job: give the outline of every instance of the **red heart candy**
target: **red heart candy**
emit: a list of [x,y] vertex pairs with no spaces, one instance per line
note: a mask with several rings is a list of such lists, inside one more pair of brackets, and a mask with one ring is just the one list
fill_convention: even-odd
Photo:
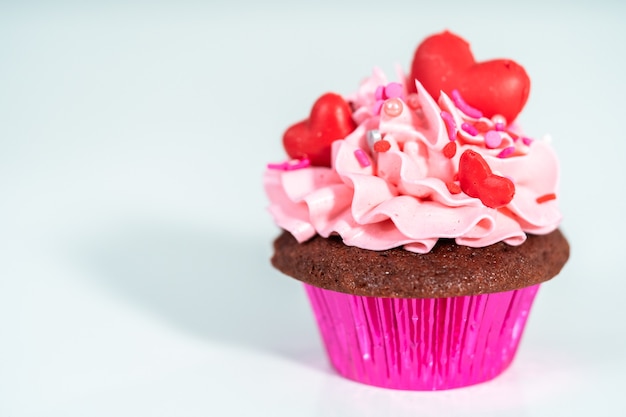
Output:
[[[479,110],[488,118],[498,114],[504,116],[508,124],[513,122],[527,101],[530,89],[530,80],[523,67],[511,60],[505,59],[476,62],[470,49],[470,45],[463,38],[446,31],[423,40],[415,52],[409,80],[417,79],[434,98],[438,98],[441,90],[451,96],[452,90],[457,89],[466,103]],[[409,89],[415,92],[414,82],[409,82]]]
[[283,145],[288,155],[295,159],[308,158],[312,165],[331,167],[331,145],[335,140],[344,138],[355,129],[356,125],[351,116],[352,112],[348,103],[339,95],[332,93],[326,93],[316,100],[312,108],[309,119],[297,123],[288,128],[283,135]]
[[505,206],[513,199],[515,192],[514,184],[507,178],[493,174],[490,167],[481,155],[474,151],[470,150],[466,150],[461,156],[459,164],[458,178],[460,183],[461,190],[470,197],[479,198],[484,205],[491,208],[497,208]]

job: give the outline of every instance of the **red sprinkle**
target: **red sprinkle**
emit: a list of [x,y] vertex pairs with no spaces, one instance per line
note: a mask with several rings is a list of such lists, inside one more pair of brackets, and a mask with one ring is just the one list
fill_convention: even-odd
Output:
[[556,198],[556,194],[554,193],[551,193],[538,197],[536,200],[539,205],[548,201],[555,200]]
[[460,194],[462,190],[461,189],[460,185],[454,182],[446,182],[446,184],[445,184],[448,190],[451,194]]
[[456,142],[449,142],[444,146],[443,151],[443,153],[446,158],[450,159],[454,157],[456,153],[457,149],[457,147]]
[[522,141],[526,146],[530,146],[531,142],[532,144],[532,139],[526,137],[522,137]]
[[391,148],[391,144],[387,141],[383,139],[376,142],[375,143],[373,147],[374,151],[379,152],[386,152]]

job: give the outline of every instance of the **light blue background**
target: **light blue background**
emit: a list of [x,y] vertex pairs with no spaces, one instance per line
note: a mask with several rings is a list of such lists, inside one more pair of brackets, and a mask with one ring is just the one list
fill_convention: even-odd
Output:
[[[285,2],[158,2],[0,4],[0,416],[228,416],[233,415],[336,416],[494,416],[615,415],[624,412],[623,388],[626,369],[626,326],[624,322],[624,191],[626,144],[623,131],[626,89],[626,6],[619,2],[386,2],[319,2],[315,5]],[[467,389],[435,393],[405,393],[367,387],[339,378],[329,369],[301,286],[269,267],[270,243],[277,231],[266,211],[260,176],[267,162],[283,159],[280,138],[285,127],[306,116],[314,99],[326,90],[349,94],[376,64],[392,77],[395,63],[407,68],[419,40],[446,27],[470,40],[478,60],[506,56],[524,64],[533,81],[530,98],[519,120],[531,137],[549,133],[562,162],[561,200],[564,230],[572,244],[572,258],[558,278],[542,287],[518,356],[512,367],[495,381]]]

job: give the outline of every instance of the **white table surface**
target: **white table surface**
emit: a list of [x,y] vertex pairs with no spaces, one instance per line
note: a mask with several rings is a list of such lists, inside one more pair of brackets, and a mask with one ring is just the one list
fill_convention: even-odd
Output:
[[[0,416],[556,416],[625,415],[626,359],[624,236],[626,145],[624,129],[626,86],[626,6],[618,1],[493,3],[483,2],[323,2],[305,7],[286,2],[160,2],[132,2],[0,3]],[[565,218],[562,226],[572,245],[572,258],[558,278],[542,286],[515,364],[497,380],[470,388],[430,393],[401,392],[364,386],[338,377],[329,367],[301,286],[269,267],[270,242],[278,232],[266,211],[260,176],[267,162],[283,159],[280,138],[285,127],[306,116],[314,99],[324,91],[351,92],[376,64],[392,76],[395,63],[407,67],[418,42],[428,34],[449,28],[470,40],[477,58],[511,57],[524,65],[534,81],[531,96],[520,120],[530,136],[550,133],[562,162],[561,205]]]

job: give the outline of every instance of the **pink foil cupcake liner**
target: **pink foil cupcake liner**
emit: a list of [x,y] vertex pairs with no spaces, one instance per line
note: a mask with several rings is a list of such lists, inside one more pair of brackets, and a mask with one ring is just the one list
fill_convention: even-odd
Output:
[[345,377],[366,384],[388,388],[410,390],[441,390],[466,386],[490,380],[505,370],[511,363],[517,350],[538,285],[511,291],[482,295],[424,299],[379,298],[352,295],[326,290],[305,284],[330,361],[339,373]]

